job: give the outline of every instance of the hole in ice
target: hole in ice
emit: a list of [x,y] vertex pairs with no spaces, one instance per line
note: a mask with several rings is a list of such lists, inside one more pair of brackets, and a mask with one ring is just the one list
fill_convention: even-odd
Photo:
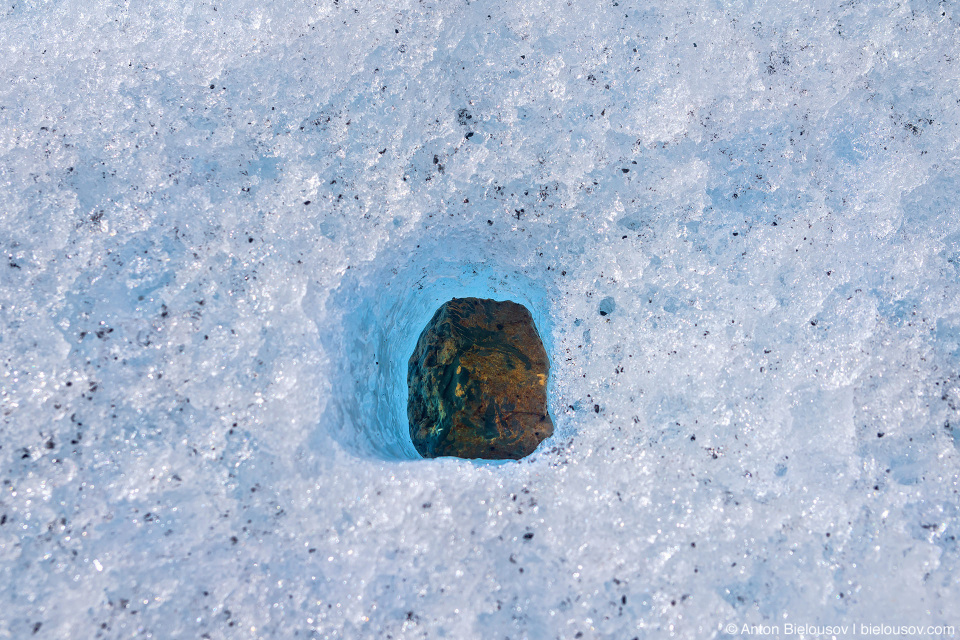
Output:
[[550,301],[542,285],[518,263],[527,252],[501,241],[497,243],[485,236],[463,237],[452,243],[447,237],[428,240],[421,238],[383,250],[374,260],[348,270],[340,287],[327,298],[325,313],[338,317],[337,330],[321,339],[336,372],[319,428],[327,430],[344,449],[355,455],[391,460],[420,458],[411,440],[407,412],[407,376],[409,360],[422,330],[442,303],[451,299],[471,297],[501,301],[512,300],[525,306],[531,313],[549,358],[552,351],[552,324],[548,313]]

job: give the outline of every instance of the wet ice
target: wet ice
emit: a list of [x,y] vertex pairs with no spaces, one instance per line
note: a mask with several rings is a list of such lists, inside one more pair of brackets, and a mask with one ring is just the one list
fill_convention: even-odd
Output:
[[[712,636],[728,624],[956,624],[960,315],[958,14],[949,2],[644,7],[636,4],[341,2],[311,3],[8,4],[0,12],[0,249],[0,416],[3,492],[0,502],[1,635],[12,637],[200,637],[609,637]],[[518,300],[532,311],[552,362],[549,401],[557,432],[527,461],[503,464],[417,459],[405,431],[405,367],[418,333],[440,303],[456,296]]]

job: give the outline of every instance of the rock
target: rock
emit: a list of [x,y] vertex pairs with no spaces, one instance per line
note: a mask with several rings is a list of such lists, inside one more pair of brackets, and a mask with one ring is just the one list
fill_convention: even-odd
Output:
[[549,371],[549,361],[529,311],[521,304],[474,298],[455,298],[440,307],[421,334],[408,367],[408,416],[412,441],[418,452],[425,457],[454,456],[464,458],[519,459],[533,452],[541,441],[553,434],[553,425],[546,406],[546,390]]

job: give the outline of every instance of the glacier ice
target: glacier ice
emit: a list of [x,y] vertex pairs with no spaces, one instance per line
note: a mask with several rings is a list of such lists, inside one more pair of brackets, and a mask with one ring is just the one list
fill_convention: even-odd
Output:
[[[143,3],[65,0],[57,3],[9,2],[0,8],[0,359],[0,599],[0,637],[419,638],[726,637],[727,625],[800,625],[933,625],[932,637],[954,637],[960,593],[960,28],[956,2],[636,3],[321,0],[278,3],[165,0]],[[557,430],[530,459],[511,463],[419,459],[406,434],[405,364],[431,311],[453,296],[517,300],[532,310],[551,359],[550,408]]]

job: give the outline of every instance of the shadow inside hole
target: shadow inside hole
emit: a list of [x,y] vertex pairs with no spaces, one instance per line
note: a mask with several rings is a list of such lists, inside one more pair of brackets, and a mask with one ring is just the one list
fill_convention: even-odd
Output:
[[338,332],[324,340],[334,362],[335,378],[332,382],[332,398],[323,417],[323,423],[342,446],[355,455],[391,460],[421,459],[411,442],[407,412],[408,389],[407,384],[408,363],[420,335],[437,309],[452,298],[472,297],[515,301],[530,310],[549,358],[552,353],[552,327],[548,312],[550,305],[544,287],[517,265],[510,262],[518,253],[486,251],[482,240],[461,239],[455,248],[470,247],[473,255],[488,257],[474,261],[449,253],[449,243],[422,244],[417,250],[407,246],[385,252],[374,262],[349,272],[327,303],[328,312],[342,320]]

